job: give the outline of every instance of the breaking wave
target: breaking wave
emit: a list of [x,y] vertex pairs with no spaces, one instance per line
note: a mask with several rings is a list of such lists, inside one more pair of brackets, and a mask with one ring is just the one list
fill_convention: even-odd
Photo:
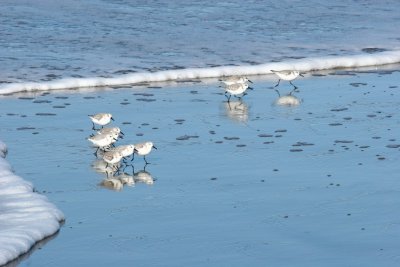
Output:
[[343,68],[352,68],[392,64],[400,62],[400,50],[371,54],[367,54],[348,56],[309,58],[282,62],[276,62],[257,65],[243,66],[227,66],[207,68],[191,68],[175,70],[169,70],[150,73],[137,73],[129,74],[108,78],[99,77],[87,78],[68,78],[46,82],[12,83],[0,86],[0,95],[9,94],[20,92],[27,92],[47,90],[57,90],[92,87],[118,86],[148,82],[157,82],[172,81],[190,79],[213,78],[235,75],[246,75],[246,76],[271,74],[271,70],[296,70],[303,72]]

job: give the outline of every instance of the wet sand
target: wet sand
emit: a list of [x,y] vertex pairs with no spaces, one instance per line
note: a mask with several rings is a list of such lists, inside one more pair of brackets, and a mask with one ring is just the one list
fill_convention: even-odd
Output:
[[[311,73],[294,82],[300,90],[291,94],[301,102],[296,106],[277,106],[278,94],[271,88],[277,80],[267,77],[252,78],[254,90],[245,96],[242,103],[234,101],[228,104],[218,83],[210,80],[205,83],[191,80],[171,85],[161,84],[108,88],[91,92],[42,92],[0,97],[0,137],[9,147],[8,159],[18,175],[32,182],[38,192],[44,194],[65,213],[66,221],[57,237],[21,262],[19,266],[109,266],[113,264],[147,266],[293,266],[397,266],[400,256],[398,252],[400,219],[398,213],[400,184],[398,180],[400,143],[399,95],[400,79],[399,65],[388,69],[368,71],[337,70],[321,73]],[[145,174],[155,180],[153,184],[139,183],[116,192],[98,185],[106,175],[97,172],[91,167],[95,160],[94,152],[86,138],[93,132],[87,114],[110,111],[115,117],[114,126],[120,126],[126,136],[119,144],[152,140],[159,149],[149,154]],[[293,88],[283,81],[278,88],[281,96],[287,95]],[[134,163],[136,175],[144,169],[144,160],[137,156]]]

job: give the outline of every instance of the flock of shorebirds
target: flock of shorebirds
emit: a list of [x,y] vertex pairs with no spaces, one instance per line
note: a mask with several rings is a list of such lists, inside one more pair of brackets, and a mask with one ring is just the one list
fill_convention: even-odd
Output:
[[[92,130],[97,131],[86,139],[91,142],[96,149],[94,155],[99,158],[99,155],[106,165],[105,168],[108,177],[113,177],[116,173],[118,174],[128,166],[133,166],[132,162],[135,154],[143,157],[146,165],[150,163],[146,160],[146,156],[151,152],[153,148],[157,149],[151,141],[139,143],[115,146],[115,144],[120,138],[122,139],[124,135],[119,127],[114,127],[104,128],[104,126],[110,124],[113,119],[112,114],[108,113],[100,113],[93,115],[88,115],[93,124]],[[96,129],[96,125],[100,126],[102,128]]]
[[[246,92],[249,88],[249,90],[253,90],[249,83],[253,83],[247,77],[235,76],[231,76],[219,80],[223,83],[223,87],[225,90],[225,95],[227,99],[228,103],[229,103],[232,96],[236,97],[240,100],[247,94]],[[271,70],[271,72],[277,75],[279,79],[277,84],[273,87],[277,87],[280,83],[281,80],[289,81],[289,82],[294,88],[285,98],[290,98],[291,94],[298,88],[291,82],[299,76],[303,76],[299,71],[295,70],[285,70],[281,71]],[[279,91],[275,90],[278,94],[279,97],[281,97]]]
[[[124,184],[133,184],[132,176],[127,175],[124,171],[126,167],[131,166],[134,174],[134,167],[132,163],[134,159],[135,154],[142,156],[145,162],[145,168],[149,163],[145,157],[154,149],[157,149],[152,142],[149,141],[140,143],[114,146],[116,142],[124,137],[124,134],[119,127],[103,127],[109,124],[114,120],[112,114],[108,113],[100,113],[93,115],[89,115],[93,125],[92,129],[96,132],[86,139],[91,142],[93,146],[96,150],[94,154],[104,165],[104,171],[108,175],[102,184],[106,185],[110,183],[111,187],[119,189]],[[253,82],[246,77],[236,76],[230,76],[220,80],[224,84],[225,94],[228,104],[232,96],[241,100],[246,94],[247,89],[253,90],[248,84]],[[292,92],[298,89],[291,81],[302,75],[297,71],[271,71],[279,77],[278,83],[274,87],[278,86],[281,80],[289,81],[294,88],[290,94],[283,97],[290,97]],[[95,127],[100,125],[100,129]],[[119,178],[116,178],[116,173]]]

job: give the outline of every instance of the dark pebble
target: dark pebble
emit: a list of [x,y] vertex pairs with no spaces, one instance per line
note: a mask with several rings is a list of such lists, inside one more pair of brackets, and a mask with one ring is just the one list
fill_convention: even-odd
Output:
[[53,101],[47,100],[34,100],[33,103],[50,103]]
[[269,134],[259,134],[258,137],[264,138],[269,137],[273,137],[273,135]]
[[54,116],[57,114],[53,113],[37,113],[34,115],[41,116]]
[[139,101],[148,102],[153,102],[157,100],[155,99],[149,99],[143,98],[139,98],[135,100]]
[[331,109],[331,111],[336,112],[338,112],[348,110],[348,108],[334,108],[336,109]]
[[352,143],[355,141],[347,140],[336,140],[333,142],[338,143]]
[[389,148],[400,148],[400,144],[390,144],[385,147]]
[[241,138],[237,137],[224,137],[225,140],[238,140]]
[[154,94],[148,93],[135,93],[132,95],[142,96],[147,97],[154,96]]

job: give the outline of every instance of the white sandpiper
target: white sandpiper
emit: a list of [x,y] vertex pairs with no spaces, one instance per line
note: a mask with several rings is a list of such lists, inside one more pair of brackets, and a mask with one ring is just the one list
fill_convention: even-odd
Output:
[[242,83],[248,83],[246,82],[253,83],[247,77],[239,76],[230,76],[228,77],[224,77],[223,79],[219,79],[221,82],[228,86],[233,84]]
[[[234,84],[225,86],[224,89],[225,89],[225,96],[227,97],[227,101],[229,102],[232,95],[236,97],[241,94],[243,95],[237,98],[240,100],[242,100],[240,99],[248,93],[244,92],[248,89],[252,90],[254,88],[252,88],[246,83],[236,83]],[[227,96],[226,94],[228,93],[231,95]]]
[[[104,153],[102,159],[107,163],[106,168],[110,165],[112,166],[113,175],[116,171],[119,172],[119,168],[117,164],[119,164],[122,159],[123,158],[121,153],[118,151],[108,151]],[[109,175],[108,171],[107,173],[107,177]]]
[[119,127],[113,127],[109,128],[103,128],[98,130],[97,133],[100,134],[113,134],[118,133],[116,134],[121,135],[123,136],[124,134]]
[[92,115],[88,115],[90,118],[93,124],[93,125],[92,129],[95,130],[95,124],[102,126],[103,129],[103,126],[108,124],[112,121],[110,120],[114,120],[112,116],[112,114],[108,113],[97,113],[99,114]]
[[273,87],[277,87],[280,83],[281,80],[289,81],[292,86],[294,86],[295,90],[297,87],[291,82],[294,80],[299,76],[305,77],[298,71],[296,70],[280,70],[282,71],[271,70],[272,73],[276,74],[279,78],[278,83]]
[[152,148],[157,149],[152,142],[142,142],[144,143],[139,143],[134,145],[134,152],[139,155],[142,156],[144,156],[144,160],[147,166],[148,163],[149,164],[146,159],[146,155],[147,155],[151,152]]
[[121,145],[113,148],[112,151],[117,151],[121,153],[122,157],[128,157],[134,154],[135,145],[131,144],[129,145]]
[[101,148],[109,146],[112,142],[115,137],[115,134],[100,134],[96,135],[93,135],[86,139],[91,142],[95,147],[99,147]]
[[103,150],[107,147],[116,142],[117,138],[118,138],[118,134],[114,133],[115,134],[100,134],[92,136],[86,139],[91,142],[97,149],[95,153],[94,153],[97,157],[97,153],[99,149]]

